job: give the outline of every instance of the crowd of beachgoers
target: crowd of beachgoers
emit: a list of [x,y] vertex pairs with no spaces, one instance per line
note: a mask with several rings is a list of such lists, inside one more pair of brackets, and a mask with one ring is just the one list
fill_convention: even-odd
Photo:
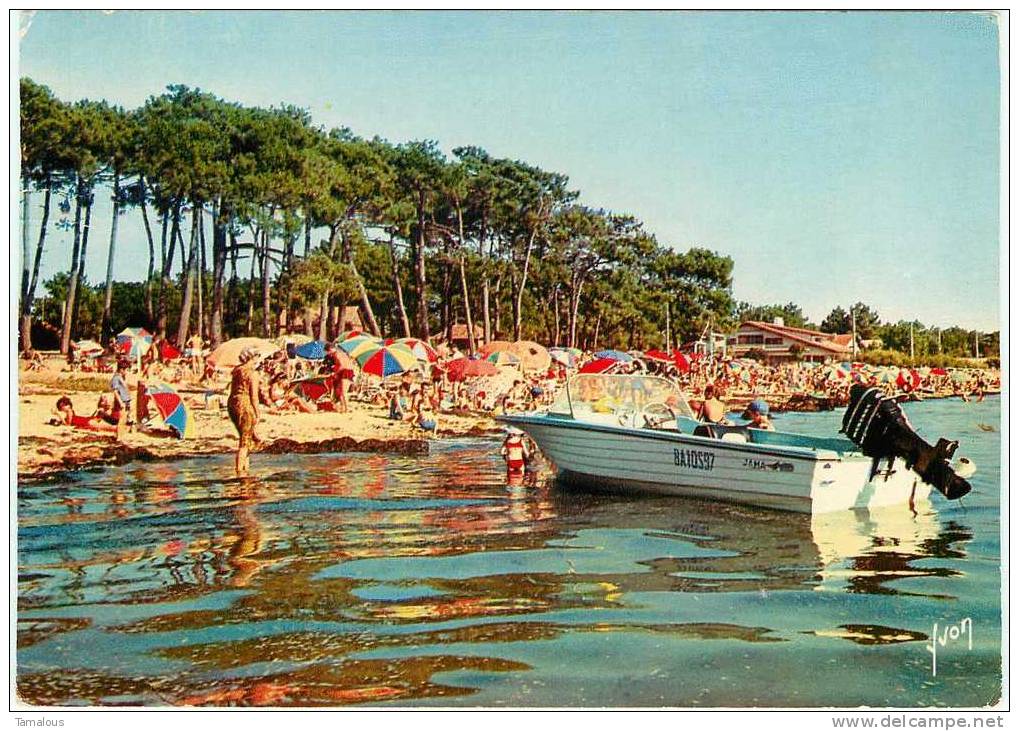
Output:
[[[874,366],[856,362],[830,363],[790,362],[772,365],[715,354],[607,350],[593,353],[525,341],[492,341],[467,354],[455,345],[436,345],[412,338],[384,339],[353,330],[328,343],[293,334],[276,339],[238,338],[211,349],[196,335],[181,347],[139,329],[128,329],[104,346],[92,341],[76,342],[66,358],[31,353],[23,362],[23,380],[32,380],[32,371],[97,377],[109,385],[106,393],[59,393],[49,406],[46,425],[101,432],[122,443],[138,434],[204,439],[215,433],[213,419],[239,444],[238,473],[245,473],[248,453],[264,442],[259,423],[271,424],[275,435],[296,440],[346,434],[397,439],[495,429],[489,417],[501,413],[539,409],[551,405],[569,378],[578,373],[637,373],[664,377],[682,388],[696,411],[708,391],[730,411],[739,411],[752,401],[769,403],[772,411],[830,409],[846,403],[852,383],[870,384],[904,400],[952,397],[977,400],[1000,389],[1000,371],[988,369],[905,368]],[[379,429],[381,423],[401,429]]]

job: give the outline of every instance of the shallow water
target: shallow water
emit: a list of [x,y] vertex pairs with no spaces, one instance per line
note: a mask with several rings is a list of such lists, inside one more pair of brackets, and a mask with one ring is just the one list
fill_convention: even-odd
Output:
[[[974,404],[944,401],[907,405],[910,420],[929,438],[949,435],[979,465],[972,494],[960,505],[935,496],[912,512],[907,508],[814,517],[680,499],[603,497],[564,491],[542,473],[509,485],[494,440],[436,443],[430,456],[329,455],[253,456],[254,480],[231,480],[232,460],[222,457],[81,472],[59,482],[21,484],[18,493],[18,690],[23,701],[36,704],[395,705],[628,706],[982,706],[1000,697],[999,400]],[[780,414],[779,429],[834,434],[841,414]],[[936,677],[927,648],[935,622],[944,627],[971,618],[972,650],[965,636],[938,647]]]

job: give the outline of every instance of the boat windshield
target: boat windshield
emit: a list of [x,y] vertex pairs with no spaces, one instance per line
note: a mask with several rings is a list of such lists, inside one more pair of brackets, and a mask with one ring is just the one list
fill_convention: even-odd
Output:
[[640,427],[649,423],[647,417],[654,415],[660,420],[663,416],[695,418],[683,391],[666,379],[654,376],[630,375],[581,374],[570,380],[566,388],[562,390],[549,410],[549,414],[559,414],[582,420],[605,421]]

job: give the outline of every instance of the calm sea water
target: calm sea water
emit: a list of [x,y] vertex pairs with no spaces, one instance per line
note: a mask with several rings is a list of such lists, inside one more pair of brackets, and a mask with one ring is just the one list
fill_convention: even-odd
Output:
[[[600,497],[564,491],[542,473],[509,485],[493,439],[438,443],[429,456],[307,455],[253,457],[253,481],[233,481],[228,456],[80,472],[63,481],[19,485],[17,684],[22,700],[35,704],[638,706],[982,706],[1001,696],[999,496],[999,400],[975,404],[945,401],[908,405],[909,416],[927,437],[956,437],[980,469],[963,504],[935,497],[912,512],[907,508],[820,518],[681,499]],[[779,415],[781,429],[818,433],[837,431],[841,413]],[[936,677],[927,648],[935,622],[942,628],[967,618],[972,620],[972,650],[965,636],[938,647]]]

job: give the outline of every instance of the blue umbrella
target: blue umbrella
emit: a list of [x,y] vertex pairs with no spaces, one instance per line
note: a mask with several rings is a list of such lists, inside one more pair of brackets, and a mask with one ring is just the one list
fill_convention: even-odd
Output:
[[293,352],[299,357],[312,360],[322,360],[325,356],[325,341],[315,340],[296,347]]
[[603,359],[605,358],[626,363],[632,362],[635,359],[629,354],[621,351],[613,350],[606,350],[595,353],[595,357],[599,359]]

